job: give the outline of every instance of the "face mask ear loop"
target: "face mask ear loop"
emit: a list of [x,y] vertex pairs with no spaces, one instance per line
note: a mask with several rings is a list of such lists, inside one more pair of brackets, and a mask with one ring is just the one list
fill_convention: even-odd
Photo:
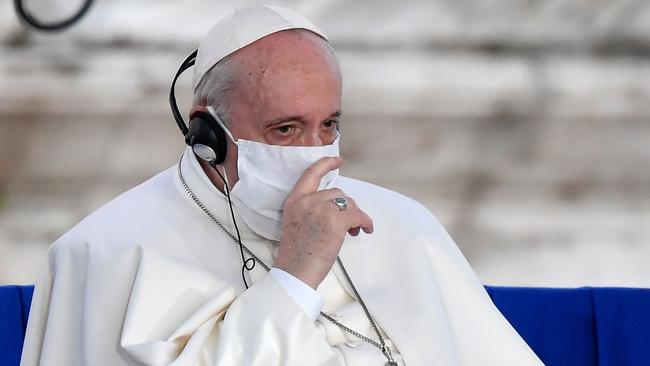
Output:
[[210,114],[216,121],[235,145],[237,144],[232,134],[219,117],[212,106],[207,106],[207,109]]
[[227,174],[227,172],[224,165],[224,170],[223,174],[224,178],[225,189],[228,193],[227,194],[229,197],[230,193],[230,186]]

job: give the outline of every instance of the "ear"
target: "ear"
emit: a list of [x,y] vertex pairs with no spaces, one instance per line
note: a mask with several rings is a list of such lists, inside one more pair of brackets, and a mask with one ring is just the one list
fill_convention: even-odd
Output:
[[191,109],[189,115],[189,120],[190,120],[197,116],[196,115],[200,113],[204,113],[208,114],[209,113],[207,107],[203,105],[193,105]]

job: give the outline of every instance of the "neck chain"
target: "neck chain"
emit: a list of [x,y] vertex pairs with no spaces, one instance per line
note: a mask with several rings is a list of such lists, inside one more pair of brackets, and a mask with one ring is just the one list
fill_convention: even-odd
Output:
[[[398,366],[397,362],[393,359],[390,347],[387,346],[381,333],[364,302],[359,294],[341,260],[338,256],[336,261],[354,295],[361,306],[371,326],[378,337],[379,341],[377,341],[357,332],[337,321],[321,310],[320,315],[344,331],[376,347],[384,354],[387,359],[386,366]],[[187,184],[181,170],[182,156],[181,160],[178,164],[178,175],[182,186],[190,197],[212,221],[220,227],[236,244],[240,244],[242,249],[257,263],[263,267],[267,272],[271,268],[266,264],[232,234],[225,227],[207,208],[196,196]]]

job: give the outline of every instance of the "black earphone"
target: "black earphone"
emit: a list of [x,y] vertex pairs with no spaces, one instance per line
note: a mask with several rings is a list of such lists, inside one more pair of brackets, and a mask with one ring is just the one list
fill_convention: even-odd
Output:
[[228,200],[231,216],[236,233],[237,241],[239,245],[242,262],[243,263],[241,271],[242,279],[246,289],[250,288],[245,276],[245,272],[253,270],[256,263],[253,257],[246,258],[244,254],[244,250],[239,229],[236,222],[230,193],[230,189],[226,180],[219,171],[216,166],[223,163],[226,157],[227,145],[226,135],[224,130],[210,114],[205,112],[199,112],[195,113],[189,123],[189,127],[185,124],[175,98],[175,85],[177,80],[182,73],[191,67],[195,65],[196,57],[199,50],[195,50],[182,63],[174,77],[170,88],[169,99],[172,114],[181,132],[184,136],[186,144],[191,147],[195,155],[210,164],[210,165],[220,177],[224,184],[224,192]]
[[225,160],[227,147],[226,135],[224,130],[210,114],[205,112],[199,112],[195,113],[189,123],[189,127],[186,125],[178,108],[175,96],[175,84],[180,75],[195,64],[197,53],[199,51],[193,51],[183,62],[179,68],[172,82],[169,97],[169,101],[172,113],[181,132],[184,135],[186,144],[192,148],[195,154],[204,160],[214,165],[222,164]]

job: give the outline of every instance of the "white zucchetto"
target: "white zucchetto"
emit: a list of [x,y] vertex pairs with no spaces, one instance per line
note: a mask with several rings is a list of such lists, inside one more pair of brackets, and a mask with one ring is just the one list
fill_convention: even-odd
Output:
[[196,89],[204,75],[218,62],[232,53],[268,35],[281,31],[291,29],[305,29],[313,32],[327,40],[326,35],[311,22],[302,16],[288,9],[276,6],[263,5],[236,9],[229,15],[217,22],[204,37],[199,46],[193,74],[193,89]]

